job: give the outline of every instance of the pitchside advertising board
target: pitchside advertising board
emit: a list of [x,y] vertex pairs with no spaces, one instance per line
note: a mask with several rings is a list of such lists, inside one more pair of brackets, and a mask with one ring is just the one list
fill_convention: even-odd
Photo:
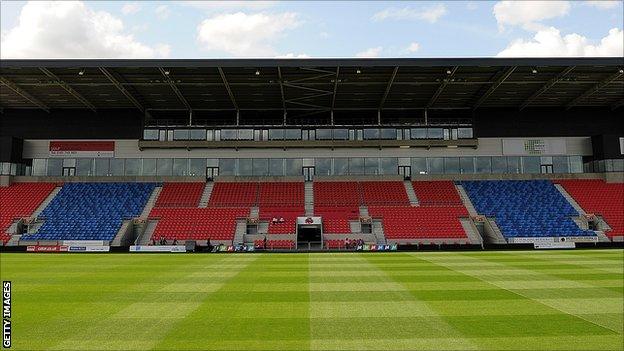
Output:
[[114,141],[49,141],[49,157],[61,157],[65,158],[69,157],[74,158],[110,158],[114,157],[115,143]]
[[79,246],[57,245],[31,245],[27,247],[27,252],[69,252],[73,253],[100,252],[110,252],[110,246]]

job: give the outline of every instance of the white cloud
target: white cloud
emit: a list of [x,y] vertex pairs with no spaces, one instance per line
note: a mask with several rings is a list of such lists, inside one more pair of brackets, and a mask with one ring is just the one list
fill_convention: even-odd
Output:
[[477,3],[474,1],[468,1],[467,5],[466,3],[466,8],[469,10],[476,10],[478,7]]
[[436,4],[434,5],[419,9],[414,9],[410,7],[406,7],[398,9],[396,8],[388,8],[374,14],[372,18],[375,21],[382,21],[387,19],[400,20],[423,20],[432,23],[437,22],[439,18],[446,14],[447,10],[445,4]]
[[406,51],[410,53],[414,53],[418,51],[420,48],[420,44],[416,42],[412,42],[407,46]]
[[320,37],[325,39],[329,37],[329,33],[325,31],[323,31],[319,33],[319,35]]
[[300,25],[297,14],[289,12],[274,14],[263,13],[247,14],[242,12],[227,14],[221,14],[206,19],[199,24],[197,39],[205,50],[216,51],[221,51],[238,56],[268,57],[278,55],[272,44],[288,30],[296,28]]
[[383,47],[379,46],[377,47],[369,48],[363,51],[359,52],[355,54],[355,57],[362,58],[372,58],[379,57],[383,49]]
[[121,10],[124,15],[127,15],[136,13],[140,11],[141,7],[142,6],[138,3],[134,2],[130,3],[127,3],[123,5]]
[[273,6],[278,2],[274,1],[241,1],[233,0],[231,1],[182,1],[181,4],[185,6],[188,6],[207,11],[220,10],[227,10],[246,9],[259,10],[269,8]]
[[274,56],[276,57],[274,58],[309,58],[310,56],[304,53],[302,54],[286,53],[288,54]]
[[591,6],[601,9],[612,9],[618,7],[618,4],[622,4],[624,2],[621,0],[589,0],[584,2],[586,3],[584,4]]
[[515,26],[521,26],[525,29],[535,31],[547,28],[538,22],[544,20],[567,15],[570,9],[570,3],[567,1],[500,1],[494,5],[493,12],[497,21],[500,30],[502,31],[506,25]]
[[594,45],[585,37],[575,33],[562,36],[558,29],[551,27],[547,29],[538,31],[532,40],[527,41],[520,39],[513,41],[507,48],[500,52],[497,56],[502,57],[549,57],[553,56],[564,57],[624,57],[624,39],[623,30],[616,28],[611,29],[606,37],[602,38],[600,43]]
[[168,18],[170,14],[170,11],[167,5],[161,5],[157,7],[156,8],[154,11],[156,15],[159,19],[164,20]]
[[85,6],[84,2],[43,2],[36,1],[26,3],[20,13],[16,26],[3,33],[1,44],[1,58],[141,58],[164,57],[169,55],[169,45],[159,44],[152,47],[138,41],[130,34],[125,33],[123,22],[106,11],[94,11]]

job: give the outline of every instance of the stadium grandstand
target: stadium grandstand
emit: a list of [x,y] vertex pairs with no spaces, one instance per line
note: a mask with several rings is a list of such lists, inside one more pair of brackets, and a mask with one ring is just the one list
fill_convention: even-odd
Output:
[[179,247],[183,249],[311,251],[364,249],[379,250],[456,247],[517,247],[521,245],[556,247],[620,245],[624,237],[624,68],[622,58],[453,58],[444,59],[243,59],[169,60],[0,60],[0,240],[4,250],[56,250],[73,245],[129,251]]

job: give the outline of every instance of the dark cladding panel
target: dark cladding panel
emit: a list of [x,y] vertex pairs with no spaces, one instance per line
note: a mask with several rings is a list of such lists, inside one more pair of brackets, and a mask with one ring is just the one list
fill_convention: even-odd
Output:
[[592,146],[594,158],[595,160],[612,159],[624,159],[623,151],[621,147],[620,141],[621,135],[600,135],[592,137]]
[[6,136],[0,136],[0,162],[17,163],[22,163],[23,139],[17,138]]

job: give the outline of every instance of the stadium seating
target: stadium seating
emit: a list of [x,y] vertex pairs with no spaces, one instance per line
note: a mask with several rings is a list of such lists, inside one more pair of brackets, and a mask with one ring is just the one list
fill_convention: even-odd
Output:
[[403,182],[398,181],[366,181],[361,183],[362,196],[364,204],[369,205],[400,205],[409,206],[410,204]]
[[[296,221],[298,216],[303,216],[304,212],[303,206],[295,206],[291,207],[286,206],[282,207],[260,207],[260,211],[259,215],[261,219],[269,222],[268,234],[292,234],[296,233]],[[285,221],[278,223],[273,223],[272,218],[282,219]]]
[[155,186],[153,183],[67,183],[40,215],[45,221],[36,233],[22,236],[22,240],[112,240],[119,230],[124,219],[130,219],[139,215],[145,206],[147,201]]
[[369,209],[370,216],[381,218],[384,229],[384,233],[387,239],[403,240],[416,239],[467,238],[466,234],[459,220],[460,217],[467,217],[468,213],[464,206],[425,206],[411,207],[407,206],[403,207],[393,206],[370,206]]
[[580,229],[570,217],[579,215],[576,211],[554,186],[551,181],[543,180],[534,181],[466,181],[462,183],[478,213],[491,217],[494,217],[504,236],[509,237],[547,237],[596,235],[592,232]]
[[6,232],[16,218],[25,217],[30,216],[48,196],[56,186],[54,183],[14,183],[7,187],[0,187],[0,242],[5,243],[11,238]]
[[586,212],[602,216],[612,230],[605,233],[608,236],[624,236],[624,183],[607,183],[602,180],[558,180],[554,182],[561,184],[565,189]]
[[236,228],[236,219],[248,217],[249,209],[240,207],[232,208],[153,208],[148,217],[159,220],[151,239],[158,240],[164,238],[168,240],[205,240],[209,239],[214,240],[233,240]]
[[321,207],[315,206],[315,216],[322,216],[323,226],[323,233],[340,234],[347,234],[351,233],[349,221],[352,220],[357,220],[359,217],[359,211],[358,207]]
[[315,207],[328,207],[332,206],[336,207],[353,206],[359,206],[361,202],[360,191],[360,187],[358,182],[315,182],[313,186],[314,192],[314,201]]
[[215,182],[212,191],[209,202],[209,207],[249,207],[257,204],[258,190],[258,183],[252,182]]
[[284,207],[296,205],[304,206],[304,182],[264,182],[259,184],[259,191],[258,204],[260,208],[265,207]]
[[462,202],[453,182],[449,181],[414,181],[412,184],[420,205],[462,205]]
[[195,207],[197,206],[202,195],[205,183],[194,182],[190,183],[181,183],[169,182],[164,184],[155,206],[158,207]]

